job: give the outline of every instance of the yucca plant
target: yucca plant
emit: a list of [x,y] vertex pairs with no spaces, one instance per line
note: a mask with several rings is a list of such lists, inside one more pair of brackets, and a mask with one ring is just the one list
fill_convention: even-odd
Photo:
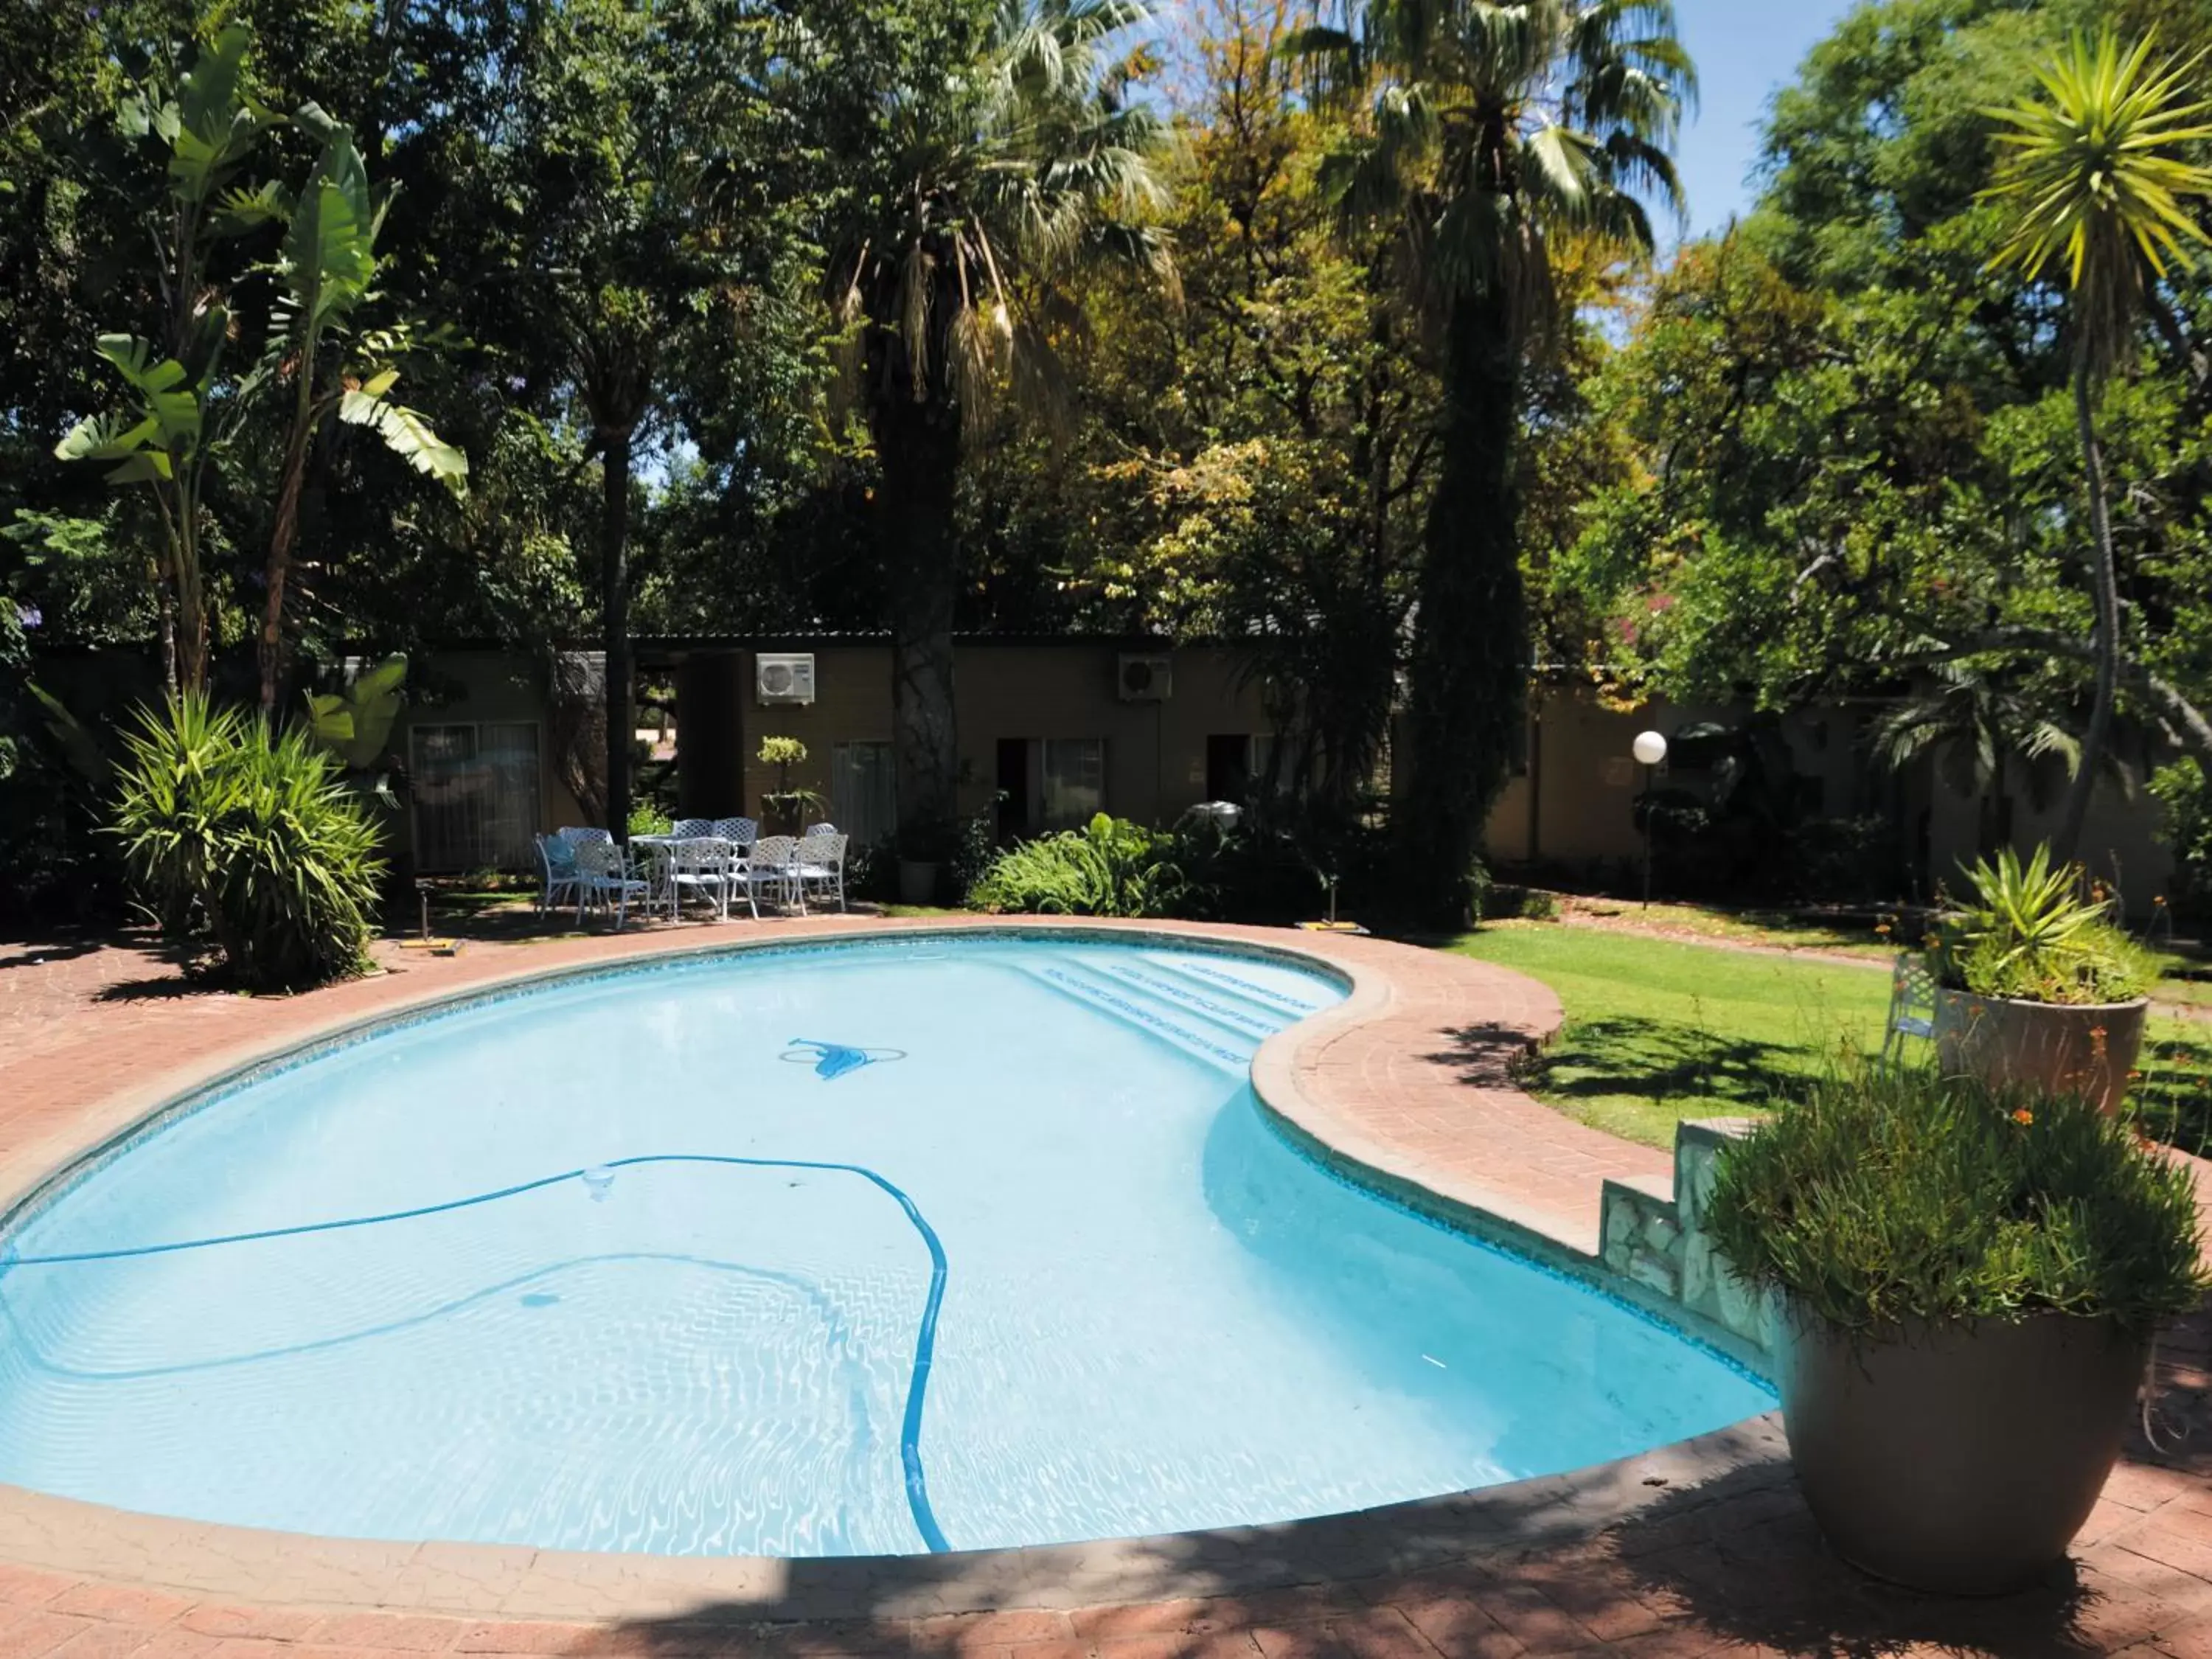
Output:
[[376,828],[343,783],[336,763],[303,726],[273,734],[264,722],[188,692],[171,698],[162,711],[141,710],[139,730],[129,736],[112,831],[123,843],[126,871],[141,896],[170,935],[211,941],[235,982],[255,990],[298,989],[365,969],[382,863]]
[[1981,995],[2057,1004],[2124,1002],[2141,995],[2154,975],[2145,953],[2112,922],[2108,901],[2084,894],[2084,875],[2079,866],[2055,862],[2048,845],[2039,845],[2026,865],[2010,848],[2001,850],[1994,861],[1978,860],[1966,872],[1975,902],[1945,921],[1938,947],[1939,969],[1947,985]]

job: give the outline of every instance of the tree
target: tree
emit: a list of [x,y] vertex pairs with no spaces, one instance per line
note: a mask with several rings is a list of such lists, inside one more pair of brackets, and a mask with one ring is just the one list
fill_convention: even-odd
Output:
[[791,231],[797,193],[768,189],[768,176],[803,149],[774,93],[775,76],[790,65],[769,14],[741,0],[687,0],[665,7],[639,0],[574,0],[574,4],[531,9],[520,46],[519,117],[506,156],[520,212],[520,264],[536,322],[560,348],[562,383],[600,459],[599,545],[606,718],[606,824],[619,834],[628,821],[633,736],[629,544],[640,444],[665,411],[668,363],[689,351],[712,362],[730,353],[747,284],[763,281]]
[[1073,277],[1097,259],[1133,261],[1167,282],[1172,272],[1166,241],[1146,219],[1163,198],[1153,162],[1160,127],[1153,110],[1127,94],[1138,64],[1108,58],[1108,45],[1150,15],[1142,0],[1002,0],[985,15],[961,4],[920,9],[869,40],[860,32],[879,20],[823,20],[831,43],[825,60],[878,66],[856,75],[836,149],[848,180],[827,273],[831,303],[851,342],[850,368],[879,466],[875,515],[891,623],[896,781],[901,844],[910,857],[936,858],[948,847],[957,814],[957,740],[951,661],[960,558],[954,527],[957,474],[965,443],[985,430],[1005,389],[1025,407],[1051,413],[1063,392],[1051,341]]
[[1369,94],[1366,119],[1336,172],[1335,185],[1349,216],[1388,219],[1401,227],[1409,269],[1439,327],[1444,404],[1438,479],[1428,510],[1417,591],[1409,687],[1412,778],[1396,815],[1400,886],[1424,922],[1448,928],[1466,923],[1481,833],[1521,736],[1530,665],[1519,544],[1518,457],[1527,355],[1552,320],[1549,242],[1563,231],[1644,252],[1654,244],[1644,194],[1679,208],[1680,189],[1666,149],[1695,80],[1666,0],[1445,0],[1442,4],[1379,0],[1352,11],[1345,28],[1309,30],[1300,44],[1344,88]]
[[2204,56],[2154,62],[2148,37],[2125,52],[2108,27],[2094,44],[2081,35],[2041,75],[2044,99],[1992,111],[2005,153],[1988,194],[2013,210],[2009,233],[1994,263],[2018,267],[2031,282],[2059,258],[2070,298],[2073,399],[2089,507],[2091,587],[2095,610],[2094,704],[2054,847],[2061,863],[2075,857],[2096,776],[2110,741],[2119,673],[2120,605],[2105,459],[2095,419],[2096,398],[2108,376],[2130,351],[2149,288],[2183,257],[2185,242],[2209,240],[2186,209],[2192,198],[2212,197],[2212,169],[2187,159],[2185,147],[2212,137],[2212,102],[2194,97],[2191,88]]
[[1977,853],[1989,858],[2008,843],[2011,832],[2008,787],[2013,765],[2021,763],[2030,801],[2043,805],[2041,761],[2056,757],[2071,776],[2082,763],[2080,739],[2046,716],[2047,696],[2023,688],[1980,664],[1963,661],[1936,665],[1927,688],[1887,708],[1875,719],[1868,733],[1873,757],[1893,771],[1901,771],[1924,757],[1932,757],[1937,775],[1952,792],[1978,803]]
[[328,418],[368,428],[413,467],[461,493],[467,476],[466,456],[442,441],[421,413],[389,400],[413,333],[404,327],[357,332],[356,313],[372,296],[379,264],[376,244],[384,213],[373,203],[366,169],[350,132],[310,106],[299,118],[322,129],[324,142],[318,161],[289,211],[288,230],[276,273],[282,293],[277,328],[271,330],[267,374],[289,374],[295,392],[266,562],[264,605],[259,646],[261,704],[265,713],[276,708],[283,663],[285,600],[311,443]]
[[100,335],[95,349],[125,383],[128,399],[123,410],[85,417],[63,438],[54,452],[61,459],[106,462],[113,483],[147,486],[158,511],[161,552],[155,579],[160,594],[165,679],[179,690],[197,691],[205,685],[211,646],[204,581],[205,493],[210,459],[235,433],[252,398],[223,368],[232,335],[231,274],[212,269],[221,244],[270,221],[278,209],[271,185],[247,189],[234,181],[278,118],[247,90],[251,31],[234,21],[202,46],[169,100],[140,88],[125,101],[121,116],[126,132],[153,135],[167,152],[167,204],[155,220],[162,313],[157,340],[120,332]]

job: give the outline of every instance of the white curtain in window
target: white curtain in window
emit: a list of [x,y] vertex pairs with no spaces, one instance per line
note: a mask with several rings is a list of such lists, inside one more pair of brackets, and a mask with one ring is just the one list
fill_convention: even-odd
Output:
[[1103,738],[1047,738],[1042,742],[1042,828],[1051,830],[1080,827],[1104,808],[1103,773]]
[[416,726],[410,732],[414,847],[416,866],[423,871],[528,870],[534,861],[532,838],[538,829],[541,798],[537,726],[532,722]]
[[854,848],[873,846],[890,837],[896,827],[895,775],[891,744],[877,742],[852,742],[834,744],[831,768],[831,807],[833,821]]

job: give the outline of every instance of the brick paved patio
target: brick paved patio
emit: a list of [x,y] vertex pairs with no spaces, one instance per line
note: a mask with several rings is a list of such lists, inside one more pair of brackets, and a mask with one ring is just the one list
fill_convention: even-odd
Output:
[[[735,1595],[643,1559],[423,1546],[347,1546],[129,1516],[0,1488],[0,1659],[322,1659],[408,1653],[653,1656],[901,1653],[1073,1656],[1705,1655],[2112,1654],[2212,1659],[2212,1320],[2201,1314],[2162,1344],[2155,1448],[2137,1433],[2065,1573],[2037,1592],[1995,1602],[1944,1601],[1878,1587],[1829,1559],[1792,1488],[1771,1419],[1599,1470],[1352,1517],[1067,1550],[871,1561],[760,1563]],[[1358,976],[1351,1011],[1273,1053],[1303,1103],[1297,1121],[1361,1157],[1574,1251],[1594,1245],[1599,1182],[1663,1174],[1664,1157],[1571,1124],[1512,1089],[1505,1062],[1559,1018],[1548,992],[1484,964],[1367,940],[1221,929],[1317,950]],[[663,948],[835,930],[831,921],[477,945],[448,960],[383,949],[389,974],[297,999],[251,1000],[191,990],[143,944],[61,939],[0,947],[0,1190],[11,1193],[196,1078],[331,1026],[498,978]]]

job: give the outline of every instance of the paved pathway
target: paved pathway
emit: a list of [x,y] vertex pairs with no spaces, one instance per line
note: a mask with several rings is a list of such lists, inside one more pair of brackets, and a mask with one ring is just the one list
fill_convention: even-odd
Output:
[[[1875,1584],[1830,1559],[1796,1494],[1770,1425],[1702,1473],[1697,1462],[1654,1455],[1621,1475],[1632,1492],[1607,1497],[1611,1525],[1584,1524],[1571,1482],[1528,1482],[1498,1498],[1432,1506],[1418,1567],[1392,1566],[1350,1522],[1318,1521],[1226,1539],[1174,1565],[1181,1594],[1085,1605],[1076,1586],[1006,1596],[1002,1611],[932,1616],[908,1588],[886,1595],[864,1563],[792,1563],[787,1576],[851,1615],[764,1618],[774,1604],[686,1606],[616,1624],[386,1612],[301,1589],[241,1601],[179,1584],[159,1551],[54,1567],[50,1538],[0,1520],[0,1659],[384,1659],[401,1654],[605,1655],[612,1659],[903,1653],[1151,1659],[1152,1656],[1401,1656],[1987,1655],[1997,1659],[2123,1652],[2140,1659],[2212,1659],[2212,1319],[2200,1314],[2161,1346],[2156,1448],[2137,1434],[2064,1573],[2037,1592],[1990,1602],[1919,1598]],[[0,1186],[9,1190],[125,1112],[236,1054],[403,1001],[496,976],[667,945],[665,935],[472,947],[449,961],[387,953],[396,972],[298,999],[250,1000],[190,991],[144,946],[62,941],[0,949]],[[1517,1206],[1529,1224],[1571,1230],[1601,1174],[1648,1172],[1652,1155],[1565,1121],[1510,1089],[1505,1060],[1557,1016],[1556,1005],[1476,964],[1364,940],[1329,939],[1320,948],[1388,984],[1367,1021],[1325,1029],[1289,1063],[1344,1136],[1384,1143],[1424,1177]],[[1285,1583],[1247,1595],[1207,1594],[1208,1583],[1245,1573],[1245,1555],[1280,1551]],[[936,1558],[951,1581],[988,1579],[994,1558]],[[498,1585],[450,1587],[463,1600]],[[821,926],[776,924],[777,938]]]

